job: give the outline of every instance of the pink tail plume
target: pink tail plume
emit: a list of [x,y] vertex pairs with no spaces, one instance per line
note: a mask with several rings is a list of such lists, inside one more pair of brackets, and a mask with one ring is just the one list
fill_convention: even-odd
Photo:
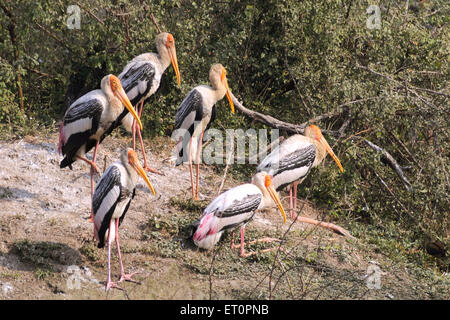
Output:
[[216,232],[215,228],[217,223],[217,219],[214,215],[214,213],[209,213],[202,218],[198,227],[196,231],[193,236],[194,241],[200,241],[202,240],[208,235],[214,234]]

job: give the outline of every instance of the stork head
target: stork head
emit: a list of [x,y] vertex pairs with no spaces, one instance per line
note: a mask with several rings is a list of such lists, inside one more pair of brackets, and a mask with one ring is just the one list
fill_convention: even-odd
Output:
[[265,189],[273,200],[277,206],[285,222],[287,221],[285,212],[280,199],[274,187],[272,182],[272,178],[267,172],[263,171],[256,173],[252,178],[252,183],[256,185],[259,189],[263,191]]
[[170,58],[170,60],[175,72],[177,80],[177,84],[180,85],[181,81],[181,78],[178,65],[174,38],[172,34],[165,32],[161,32],[156,38],[156,45],[158,52],[160,55],[167,54]]
[[211,66],[209,77],[211,83],[215,84],[219,83],[224,87],[226,91],[226,95],[230,105],[232,114],[234,114],[235,110],[234,109],[234,104],[231,97],[231,93],[230,89],[228,85],[227,76],[226,78],[227,72],[225,68],[224,68],[222,64],[218,63]]
[[136,152],[132,149],[127,147],[126,151],[127,159],[128,163],[145,181],[154,195],[155,195],[155,191],[153,187],[150,182],[150,181],[141,165],[139,161]]
[[304,135],[318,141],[321,146],[327,151],[336,163],[338,166],[341,172],[343,172],[344,171],[342,166],[339,160],[326,140],[323,136],[320,129],[315,125],[311,125],[306,128],[305,127]]
[[122,104],[132,115],[136,120],[142,131],[143,127],[139,117],[135,111],[127,95],[124,90],[118,77],[112,74],[109,74],[102,79],[101,83],[101,87],[104,92],[107,96],[111,94],[121,101]]

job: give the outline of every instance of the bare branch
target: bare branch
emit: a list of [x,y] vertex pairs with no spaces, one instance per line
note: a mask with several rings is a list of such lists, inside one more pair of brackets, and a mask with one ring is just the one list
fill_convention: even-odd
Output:
[[232,100],[236,108],[245,115],[250,118],[257,121],[272,127],[285,130],[294,133],[303,133],[304,129],[306,125],[296,125],[289,123],[281,121],[271,116],[256,112],[248,109],[243,106],[241,102],[239,102],[237,98],[231,93]]
[[397,174],[400,178],[403,184],[408,191],[411,192],[413,191],[411,184],[405,176],[405,175],[401,167],[401,166],[398,165],[397,161],[393,158],[391,154],[384,149],[365,139],[364,138],[364,142],[370,147],[374,150],[382,154],[382,155],[388,162],[391,167],[395,170]]
[[80,4],[79,2],[75,1],[76,4],[84,10],[95,19],[103,25],[105,25],[104,21],[102,20],[93,13],[88,9]]
[[60,39],[52,32],[48,30],[43,26],[37,22],[35,21],[34,23],[43,31],[45,32],[56,41],[66,48],[70,51],[71,51],[70,45],[69,47],[65,42]]
[[150,17],[152,21],[155,25],[159,33],[163,33],[162,32],[153,14],[154,13],[150,13]]
[[342,108],[346,106],[378,98],[379,97],[372,97],[360,99],[341,104],[335,109],[342,109],[341,111],[331,111],[313,118],[309,120],[298,125],[282,121],[275,118],[269,115],[267,115],[254,111],[248,109],[231,93],[232,100],[236,108],[246,116],[254,120],[267,125],[271,127],[287,131],[291,133],[298,134],[302,134],[307,125],[313,123],[336,116],[340,115],[346,110],[349,114],[347,119],[338,131],[324,129],[322,132],[334,136],[341,136],[348,125],[350,121],[350,111]]
[[347,114],[348,112],[347,118],[342,125],[338,131],[339,132],[339,136],[342,137],[344,134],[344,132],[350,123],[351,121],[351,112],[349,108],[346,108]]
[[395,139],[397,143],[401,145],[405,151],[406,151],[413,161],[418,167],[422,169],[422,167],[418,161],[415,158],[406,146],[393,132],[389,132],[391,136]]

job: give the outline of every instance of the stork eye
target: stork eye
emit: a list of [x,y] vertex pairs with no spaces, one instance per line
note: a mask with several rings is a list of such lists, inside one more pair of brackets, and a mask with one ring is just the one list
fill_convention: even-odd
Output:
[[265,186],[268,187],[272,184],[272,180],[270,176],[271,175],[266,175],[265,178]]
[[174,39],[172,35],[170,33],[167,37],[166,42],[166,47],[169,47],[174,45]]
[[116,76],[112,75],[111,74],[110,81],[110,85],[112,90],[114,91],[120,88],[121,84],[120,85],[120,81]]
[[135,152],[132,149],[128,151],[128,160],[130,164],[135,162],[136,156],[137,156]]

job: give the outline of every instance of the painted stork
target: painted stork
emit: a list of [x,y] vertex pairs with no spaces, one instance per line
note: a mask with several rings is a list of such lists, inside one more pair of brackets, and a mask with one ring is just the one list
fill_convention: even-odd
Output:
[[135,195],[135,187],[141,175],[154,195],[156,193],[140,163],[134,150],[128,148],[121,153],[120,160],[110,165],[101,178],[96,186],[92,202],[94,210],[94,233],[98,243],[98,248],[103,248],[106,242],[108,245],[108,277],[106,285],[106,291],[113,287],[120,289],[115,282],[111,282],[111,270],[110,266],[111,258],[111,245],[113,240],[115,240],[117,249],[121,272],[120,278],[118,282],[127,281],[133,281],[132,274],[125,274],[120,249],[118,233],[118,229],[123,220],[132,200]]
[[[181,82],[175,46],[175,41],[173,35],[169,33],[163,32],[156,37],[156,43],[157,53],[145,53],[137,56],[129,62],[118,76],[128,97],[141,118],[143,107],[145,100],[155,93],[159,87],[162,75],[171,63],[174,69],[178,86]],[[148,166],[144,146],[140,129],[131,115],[125,112],[118,119],[118,120],[110,130],[113,130],[115,126],[122,124],[128,132],[132,132],[133,140],[133,148],[135,151],[135,137],[137,131],[144,160],[144,168],[149,171],[157,172]]]
[[285,212],[272,182],[271,176],[265,172],[260,172],[253,176],[251,183],[241,185],[228,190],[217,197],[204,209],[202,217],[194,225],[196,228],[193,237],[193,241],[198,247],[210,250],[219,241],[224,231],[236,228],[241,226],[241,232],[240,255],[245,257],[251,254],[245,253],[244,246],[244,239],[245,225],[253,218],[255,211],[270,207],[275,203],[280,211],[285,223],[286,219]]
[[323,136],[320,129],[315,125],[311,125],[305,129],[304,135],[294,135],[288,138],[268,155],[260,164],[257,168],[257,172],[267,172],[273,176],[273,183],[277,191],[291,184],[290,191],[290,199],[289,206],[291,218],[294,219],[294,211],[296,207],[297,184],[305,179],[311,168],[320,165],[328,153],[337,164],[341,172],[343,172],[343,168],[339,160]]
[[[68,167],[72,170],[72,164],[77,160],[82,160],[88,163],[91,167],[91,196],[93,195],[94,189],[94,171],[100,172],[95,163],[99,143],[106,137],[105,133],[123,112],[130,113],[135,118],[141,128],[143,127],[137,114],[133,108],[125,92],[122,87],[120,80],[114,75],[111,74],[106,76],[101,80],[100,89],[91,91],[81,97],[71,104],[65,113],[60,126],[59,137],[59,144],[58,149],[60,154],[65,156],[60,164],[60,168]],[[88,152],[95,147],[92,160],[87,159],[84,155]],[[93,218],[91,210],[91,220]]]
[[[177,111],[176,116],[174,130],[175,135],[178,139],[176,148],[177,152],[177,159],[176,164],[177,166],[186,161],[189,161],[192,192],[192,196],[194,200],[199,200],[199,174],[200,158],[204,132],[208,129],[215,118],[216,114],[215,104],[226,95],[231,107],[231,111],[234,115],[234,106],[227,80],[225,68],[220,64],[215,64],[210,67],[209,78],[212,86],[200,85],[192,89],[181,103]],[[193,169],[192,164],[194,160],[196,164],[196,187],[194,190],[193,173]]]

